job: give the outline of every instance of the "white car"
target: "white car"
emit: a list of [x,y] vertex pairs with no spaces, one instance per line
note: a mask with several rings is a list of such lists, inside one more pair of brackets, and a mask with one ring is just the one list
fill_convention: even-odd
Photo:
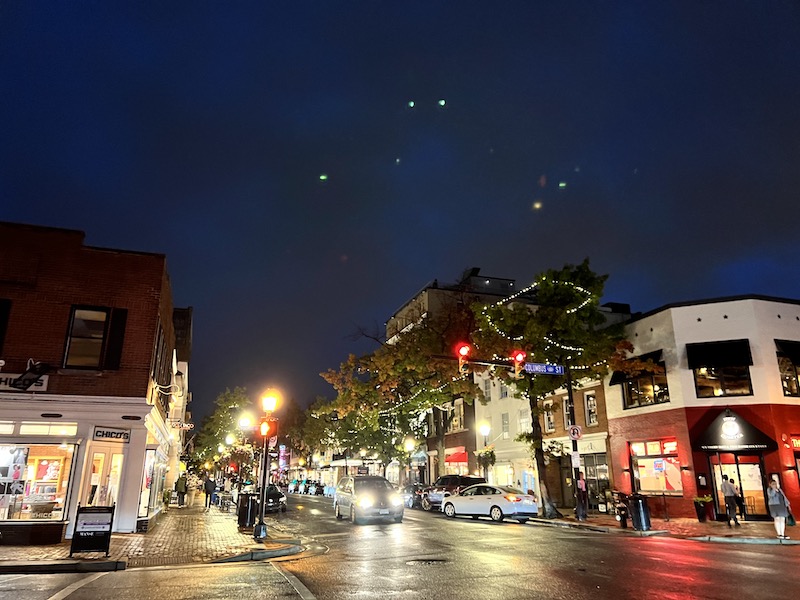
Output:
[[497,486],[481,483],[464,488],[459,494],[445,497],[442,502],[441,510],[447,517],[469,516],[475,519],[482,516],[489,517],[494,521],[499,522],[507,517],[524,523],[530,518],[538,516],[538,507],[535,497],[513,487],[505,486]]

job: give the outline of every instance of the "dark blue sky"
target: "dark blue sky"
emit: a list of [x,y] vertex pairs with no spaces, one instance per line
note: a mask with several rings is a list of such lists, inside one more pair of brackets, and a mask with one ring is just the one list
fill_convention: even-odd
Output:
[[364,1],[290,2],[4,2],[0,7],[0,220],[82,229],[89,245],[166,253],[177,305],[196,308],[191,376],[195,414],[203,415],[223,389],[244,386],[256,397],[261,388],[275,384],[303,404],[333,392],[317,374],[371,347],[351,340],[356,329],[378,327],[406,300],[432,278],[453,283],[468,266],[525,284],[541,271],[590,258],[593,270],[610,275],[605,301],[627,302],[638,312],[673,302],[751,293],[800,299],[798,213],[800,184],[800,6],[796,1],[576,2]]

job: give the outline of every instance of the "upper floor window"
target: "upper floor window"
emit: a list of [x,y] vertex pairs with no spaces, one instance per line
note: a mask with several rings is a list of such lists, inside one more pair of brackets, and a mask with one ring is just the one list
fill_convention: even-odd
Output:
[[492,383],[491,379],[487,378],[485,378],[483,384],[483,391],[486,399],[489,400],[491,399],[491,393]]
[[119,369],[127,315],[127,310],[98,307],[88,307],[76,306],[72,308],[64,361],[64,367],[69,368],[104,369]]
[[753,395],[749,366],[753,364],[748,339],[736,340],[691,344],[687,344],[688,367],[694,371],[695,386],[698,398],[709,397]]
[[0,356],[2,353],[4,340],[6,333],[10,314],[11,304],[10,300],[0,298]]
[[594,393],[586,393],[584,396],[585,407],[586,423],[587,426],[596,426],[599,424],[598,417],[598,412],[596,394]]
[[800,396],[800,383],[798,375],[798,371],[800,368],[800,342],[795,341],[775,340],[777,351],[777,356],[784,396]]
[[662,351],[660,350],[631,359],[642,362],[651,361],[660,368],[656,371],[639,371],[632,373],[625,373],[620,371],[614,372],[609,385],[622,384],[623,400],[623,408],[628,409],[655,404],[668,403],[670,399],[667,381],[665,364],[662,360]]
[[574,414],[569,414],[571,413],[570,408],[571,407],[569,398],[565,397],[562,402],[564,423],[564,429],[567,430],[570,426],[574,424],[573,421]]
[[500,382],[500,397],[501,399],[509,397],[508,396],[508,386],[504,383]]
[[509,413],[502,413],[501,417],[502,435],[502,439],[509,439],[510,435],[509,426]]
[[544,427],[544,431],[549,433],[555,431],[555,419],[553,413],[553,401],[545,401],[543,407],[544,407],[543,414]]
[[527,409],[521,409],[519,412],[519,433],[529,433],[532,431],[531,418],[530,411]]
[[465,417],[464,405],[462,400],[457,400],[450,409],[452,417],[449,421],[449,425],[447,429],[448,432],[458,431],[464,429],[465,425],[464,421]]

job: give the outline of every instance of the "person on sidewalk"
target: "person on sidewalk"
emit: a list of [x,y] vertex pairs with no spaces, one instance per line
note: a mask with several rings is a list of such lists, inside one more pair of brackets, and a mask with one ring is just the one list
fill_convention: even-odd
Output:
[[730,484],[734,487],[735,493],[735,499],[738,510],[740,516],[745,517],[746,512],[745,507],[744,499],[739,486],[738,486],[733,478],[730,478]]
[[579,521],[586,521],[588,514],[588,496],[586,482],[583,472],[579,472],[579,478],[577,482],[576,497],[576,516]]
[[777,481],[773,479],[769,482],[769,486],[767,490],[769,511],[774,520],[774,525],[778,539],[791,539],[785,533],[786,519],[789,513],[790,508],[790,504],[787,497],[779,486]]
[[741,526],[737,517],[736,489],[728,479],[727,475],[723,475],[723,480],[720,488],[723,494],[728,518],[727,522],[728,527],[732,527],[731,521],[733,521],[737,527]]
[[205,510],[208,511],[211,506],[213,496],[216,490],[216,481],[208,473],[204,482],[204,490],[206,495],[205,500]]
[[188,490],[188,482],[187,477],[185,473],[181,473],[175,484],[175,491],[177,492],[178,500],[178,508],[183,508],[185,504],[185,497]]

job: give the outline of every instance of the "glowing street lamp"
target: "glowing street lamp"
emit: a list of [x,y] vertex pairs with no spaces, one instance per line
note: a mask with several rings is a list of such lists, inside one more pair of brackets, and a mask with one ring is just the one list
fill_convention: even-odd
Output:
[[278,390],[268,390],[262,398],[262,407],[265,414],[260,426],[260,431],[263,441],[261,468],[261,483],[259,499],[260,500],[259,513],[259,521],[254,527],[253,536],[256,541],[263,541],[267,536],[267,527],[264,522],[264,518],[266,497],[267,475],[269,468],[267,460],[268,435],[271,429],[270,423],[275,421],[270,417],[277,406],[280,396]]

